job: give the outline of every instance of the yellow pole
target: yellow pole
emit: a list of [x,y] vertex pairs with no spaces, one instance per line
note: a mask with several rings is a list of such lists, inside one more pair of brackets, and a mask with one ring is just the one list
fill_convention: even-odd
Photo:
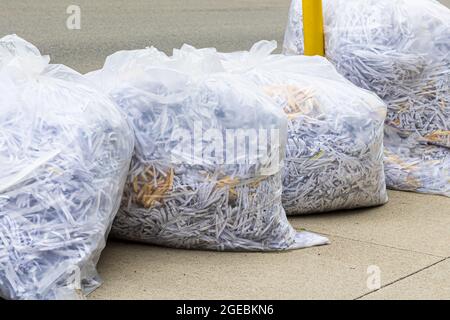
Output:
[[302,0],[303,19],[304,41],[304,51],[305,55],[310,56],[318,55],[325,56],[324,43],[323,15],[322,0]]

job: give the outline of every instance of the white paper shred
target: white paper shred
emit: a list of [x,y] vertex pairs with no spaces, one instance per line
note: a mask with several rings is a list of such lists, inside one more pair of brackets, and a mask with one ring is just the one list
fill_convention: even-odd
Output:
[[117,211],[134,145],[134,138],[131,128],[112,101],[106,96],[92,89],[90,84],[79,74],[61,65],[48,65],[49,57],[42,57],[36,47],[14,35],[0,39],[0,297],[11,299],[69,299],[81,298],[100,284],[95,268],[114,217]]
[[[433,0],[324,0],[324,20],[326,56],[337,68],[340,73],[360,87],[371,90],[381,97],[388,105],[385,140],[385,162],[387,183],[389,188],[450,196],[450,9]],[[303,40],[302,9],[301,0],[293,0],[285,38],[284,51],[288,54],[303,54]]]
[[[127,114],[134,127],[137,143],[126,186],[121,208],[112,228],[112,234],[119,238],[179,248],[198,249],[259,251],[274,250],[284,250],[328,243],[326,238],[309,233],[297,233],[288,222],[281,201],[282,189],[281,172],[286,135],[287,118],[262,91],[241,76],[226,73],[214,50],[175,50],[173,56],[167,56],[153,48],[142,50],[118,52],[108,58],[103,69],[88,76],[107,92]],[[209,129],[219,129],[221,139],[226,137],[225,130],[244,129],[268,131],[274,129],[279,132],[279,138],[274,140],[268,139],[270,146],[268,155],[252,157],[248,162],[241,162],[245,154],[237,151],[237,163],[224,163],[215,157],[207,158],[207,150],[214,144],[204,136]],[[196,124],[200,124],[200,152],[193,160],[191,151],[179,151],[181,143],[180,136],[195,136]],[[224,147],[218,149],[219,155],[230,151]]]

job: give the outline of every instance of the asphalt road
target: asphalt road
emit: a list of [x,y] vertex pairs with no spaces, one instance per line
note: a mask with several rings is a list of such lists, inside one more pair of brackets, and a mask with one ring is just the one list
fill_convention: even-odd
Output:
[[[51,54],[53,62],[67,64],[81,72],[85,72],[100,68],[108,55],[122,49],[136,49],[152,45],[168,53],[174,48],[180,47],[184,42],[199,47],[215,47],[224,51],[249,49],[254,42],[264,39],[277,40],[281,46],[291,0],[127,0],[0,0],[0,36],[12,33],[16,33],[37,45],[43,53]],[[66,12],[67,7],[74,4],[81,7],[81,30],[67,30],[66,21],[69,16]],[[450,0],[441,1],[450,6]]]
[[[0,35],[15,33],[34,43],[45,53],[51,53],[53,62],[63,63],[84,72],[101,67],[106,56],[119,50],[141,48],[152,45],[164,51],[169,52],[185,43],[200,47],[215,47],[227,51],[249,49],[254,42],[263,39],[277,39],[281,45],[289,8],[290,0],[117,0],[0,0]],[[81,9],[81,30],[67,30],[66,21],[69,16],[65,11],[70,4],[78,4]]]

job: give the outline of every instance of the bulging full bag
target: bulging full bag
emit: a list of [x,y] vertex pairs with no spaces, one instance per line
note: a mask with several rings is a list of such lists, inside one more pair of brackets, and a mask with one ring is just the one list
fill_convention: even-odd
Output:
[[283,206],[288,214],[303,214],[380,205],[388,201],[386,189],[383,162],[383,126],[386,115],[386,105],[375,94],[357,87],[337,73],[332,64],[322,57],[288,56],[271,54],[277,47],[276,41],[260,41],[249,51],[221,55],[225,68],[231,72],[241,74],[265,91],[274,101],[280,110],[284,111],[288,117],[288,135],[285,165],[283,176]]
[[112,228],[112,234],[119,238],[179,248],[222,250],[285,250],[327,243],[327,239],[307,232],[296,232],[289,223],[281,203],[281,172],[286,134],[286,118],[262,92],[238,75],[227,74],[214,54],[199,54],[175,50],[173,56],[169,57],[153,48],[142,50],[118,52],[108,58],[103,69],[88,76],[112,96],[133,124],[137,143],[126,185],[121,208]]
[[112,101],[106,96],[92,89],[91,85],[78,73],[61,65],[50,65],[48,57],[42,56],[36,47],[14,35],[0,39],[0,297],[11,299],[59,299],[80,298],[97,287],[100,281],[96,272],[96,264],[105,245],[106,237],[118,208],[134,144],[134,139],[131,128]]
[[[388,105],[385,139],[385,166],[387,183],[390,188],[438,194],[450,196],[450,10],[437,1],[429,0],[324,0],[324,21],[326,55],[334,64],[342,75],[360,87],[371,90],[381,97]],[[285,39],[284,50],[286,54],[302,54],[303,49],[302,0],[293,0]]]

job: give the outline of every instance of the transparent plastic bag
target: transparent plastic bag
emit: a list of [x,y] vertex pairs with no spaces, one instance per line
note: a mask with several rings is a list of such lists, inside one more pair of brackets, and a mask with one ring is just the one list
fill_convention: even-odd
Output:
[[287,115],[289,119],[285,166],[283,174],[283,206],[288,214],[303,214],[380,205],[388,202],[383,165],[383,125],[386,115],[386,106],[381,99],[372,93],[357,87],[338,74],[333,65],[322,57],[288,56],[271,54],[277,47],[276,41],[261,41],[253,46],[250,51],[221,55],[225,67],[228,71],[243,75],[264,90]]
[[119,238],[173,247],[192,249],[264,251],[292,249],[328,243],[326,238],[306,232],[296,232],[289,223],[281,203],[281,172],[286,134],[287,119],[262,92],[238,75],[230,75],[225,72],[216,53],[209,50],[190,52],[175,50],[173,56],[169,57],[154,48],[142,50],[118,52],[108,58],[103,69],[87,75],[112,96],[133,124],[137,143],[126,186],[121,208],[112,228],[112,235]]
[[134,138],[131,128],[112,101],[105,95],[94,90],[83,76],[62,65],[50,65],[48,57],[41,56],[37,48],[13,34],[0,39],[0,297],[11,299],[69,299],[82,298],[101,283],[96,271],[96,265],[105,243],[106,237],[118,208],[134,145]]
[[[340,73],[358,86],[373,91],[385,101],[388,106],[385,140],[386,153],[385,158],[386,177],[389,188],[438,194],[450,196],[450,16],[450,10],[435,0],[324,0],[324,20],[326,56],[337,68]],[[284,52],[288,54],[303,54],[302,8],[301,0],[293,0],[285,38]]]

